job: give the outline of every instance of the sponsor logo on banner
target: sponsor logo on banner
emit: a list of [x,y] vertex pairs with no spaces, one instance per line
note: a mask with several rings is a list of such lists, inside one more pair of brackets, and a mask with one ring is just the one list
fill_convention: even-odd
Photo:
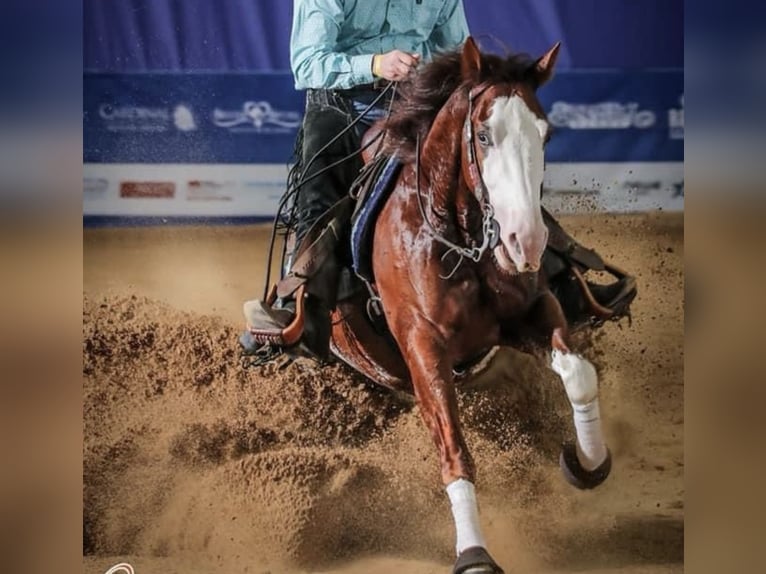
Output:
[[197,128],[194,116],[191,109],[187,105],[179,104],[174,110],[173,115],[174,125],[178,130],[186,132],[196,130]]
[[189,180],[186,186],[186,199],[192,201],[232,201],[232,197],[226,193],[230,192],[234,186],[234,182],[224,182],[208,180]]
[[669,194],[672,199],[684,198],[684,182],[670,181],[666,179],[664,180],[626,180],[622,183],[621,187],[629,193],[638,196],[653,196],[657,197],[663,194]]
[[267,198],[273,200],[280,200],[285,191],[286,185],[286,181],[251,180],[243,181],[243,187],[247,190],[259,193],[265,193]]
[[99,106],[99,115],[105,124],[108,131],[117,132],[166,132],[174,125],[179,131],[191,131],[196,129],[196,123],[191,109],[184,104],[180,104],[174,108],[141,106],[129,105],[117,105],[106,103]]
[[215,125],[233,132],[251,132],[267,134],[271,133],[276,134],[289,133],[298,129],[301,121],[300,113],[293,111],[284,111],[276,109],[267,101],[247,101],[243,105],[241,110],[223,110],[216,107],[213,112],[213,121]]
[[169,199],[174,197],[176,186],[174,182],[140,181],[124,181],[120,183],[120,198],[158,198]]
[[669,135],[670,139],[684,139],[684,97],[682,94],[679,99],[680,108],[672,108],[668,110],[668,117]]
[[573,129],[623,129],[632,128],[647,129],[656,124],[656,114],[650,110],[642,110],[636,102],[621,103],[617,102],[603,102],[592,104],[576,104],[557,100],[553,105],[548,117],[550,122],[555,126]]
[[109,181],[105,178],[84,177],[83,182],[83,191],[85,199],[96,199],[104,197],[109,187]]
[[647,181],[637,180],[627,180],[622,183],[622,188],[638,195],[646,195],[661,189],[664,184],[658,180]]
[[668,192],[669,190],[671,198],[675,199],[684,197],[684,182],[672,182],[657,180],[647,181],[631,180],[627,180],[622,183],[622,188],[636,195],[651,195],[659,191]]

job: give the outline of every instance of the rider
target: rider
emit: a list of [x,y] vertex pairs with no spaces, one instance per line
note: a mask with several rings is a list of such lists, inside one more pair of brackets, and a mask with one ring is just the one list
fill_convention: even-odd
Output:
[[[432,1],[424,5],[421,0],[402,2],[327,0],[295,0],[290,46],[291,63],[296,89],[306,90],[306,109],[297,142],[297,163],[291,172],[300,174],[301,182],[295,201],[293,228],[296,241],[294,254],[316,239],[313,231],[304,247],[302,241],[314,223],[348,192],[362,165],[361,159],[353,154],[360,148],[364,131],[385,115],[392,91],[385,89],[388,83],[403,80],[422,62],[436,54],[458,48],[469,35],[462,0],[442,0],[437,9]],[[631,278],[621,279],[611,285],[603,286],[586,283],[581,275],[590,268],[603,269],[603,263],[596,254],[580,246],[562,230],[549,214],[545,213],[551,239],[542,265],[570,320],[593,316],[593,306],[600,307],[600,319],[611,313],[623,314],[636,292]],[[302,346],[321,358],[329,356],[330,314],[334,307],[339,278],[339,266],[333,249],[325,247],[321,264],[312,266],[305,299],[305,328],[301,337]],[[247,302],[244,309],[249,329],[243,335],[242,344],[253,351],[257,345],[250,331],[279,332],[293,319],[296,302],[290,297],[281,297],[272,303],[255,300]],[[363,111],[365,116],[344,132]],[[332,228],[336,243],[339,234]],[[338,161],[352,155],[352,160]]]

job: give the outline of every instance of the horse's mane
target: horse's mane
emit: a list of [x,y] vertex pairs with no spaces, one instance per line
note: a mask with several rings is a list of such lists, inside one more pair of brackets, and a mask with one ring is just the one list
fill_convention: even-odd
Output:
[[[403,161],[410,161],[414,156],[415,144],[418,134],[423,140],[438,113],[450,97],[464,82],[461,72],[461,48],[437,56],[413,75],[399,84],[395,101],[386,125],[386,150],[388,154],[396,153]],[[494,83],[533,82],[534,61],[529,55],[521,53],[503,57],[497,55],[481,53],[481,73],[477,83],[487,82]]]

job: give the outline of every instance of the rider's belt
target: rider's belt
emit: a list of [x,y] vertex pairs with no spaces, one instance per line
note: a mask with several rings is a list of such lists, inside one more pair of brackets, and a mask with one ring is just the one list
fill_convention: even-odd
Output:
[[337,94],[345,97],[354,98],[372,93],[376,93],[377,94],[382,91],[388,86],[389,82],[383,79],[377,79],[371,83],[358,85],[351,88],[334,90]]
[[328,106],[339,106],[338,99],[346,102],[357,101],[368,104],[375,100],[387,86],[388,82],[384,80],[376,80],[374,83],[364,84],[347,89],[307,89],[307,100],[315,105]]

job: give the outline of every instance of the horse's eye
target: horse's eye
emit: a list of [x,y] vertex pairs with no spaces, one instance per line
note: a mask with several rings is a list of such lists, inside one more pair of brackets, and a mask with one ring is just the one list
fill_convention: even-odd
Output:
[[485,147],[489,146],[491,144],[491,140],[487,132],[483,131],[481,131],[477,133],[477,138],[480,144]]

